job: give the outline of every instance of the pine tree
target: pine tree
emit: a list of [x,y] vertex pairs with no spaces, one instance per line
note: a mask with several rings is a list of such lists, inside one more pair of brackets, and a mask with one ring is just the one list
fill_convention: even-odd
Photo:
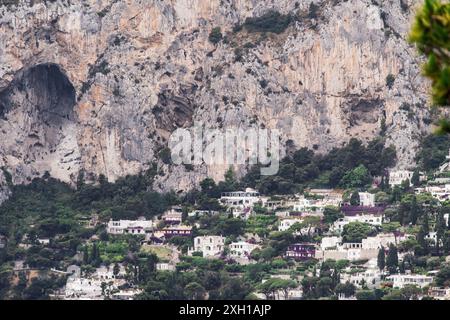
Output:
[[377,263],[378,267],[380,270],[384,270],[386,262],[385,257],[385,253],[383,245],[378,252]]
[[390,244],[388,254],[386,260],[386,265],[390,273],[396,273],[398,266],[398,255],[397,248],[392,244]]

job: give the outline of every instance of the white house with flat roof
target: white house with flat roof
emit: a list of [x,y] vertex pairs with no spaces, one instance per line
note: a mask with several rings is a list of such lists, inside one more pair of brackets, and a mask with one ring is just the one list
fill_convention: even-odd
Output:
[[374,194],[367,192],[359,192],[360,204],[361,206],[374,207],[375,205],[375,194]]
[[394,275],[390,275],[387,279],[388,281],[392,281],[393,283],[393,287],[396,288],[404,288],[404,286],[409,285],[415,285],[421,288],[422,288],[429,285],[433,282],[433,277],[431,276],[416,274],[396,274]]
[[114,264],[112,264],[108,266],[102,266],[96,269],[95,273],[92,276],[92,278],[100,280],[110,280],[126,276],[126,272],[125,267],[121,264],[119,264],[119,271],[117,275],[114,274]]
[[303,196],[299,198],[293,206],[293,211],[301,212],[306,211],[314,211],[319,208],[316,206],[317,200],[312,199],[308,199]]
[[321,249],[324,250],[325,250],[333,248],[337,248],[338,245],[341,244],[342,241],[342,237],[338,236],[331,236],[329,237],[323,237],[321,241]]
[[234,242],[229,245],[229,253],[230,257],[235,258],[248,258],[253,250],[258,249],[256,248],[261,248],[259,245],[243,241],[238,241],[240,242]]
[[366,238],[367,239],[362,239],[362,248],[365,249],[380,249],[381,247],[388,248],[390,244],[392,244],[396,245],[403,241],[407,240],[410,237],[415,237],[413,236],[408,236],[405,234],[394,235],[393,233],[380,233],[375,236]]
[[183,212],[181,207],[177,206],[173,206],[170,210],[168,210],[163,214],[162,218],[166,223],[173,224],[181,224],[182,222],[182,218]]
[[[76,271],[71,274],[67,279],[65,287],[64,300],[99,300],[104,299],[102,287],[102,283],[106,283],[110,290],[115,290],[126,283],[126,280],[117,278],[113,273],[113,266],[109,268],[105,267],[97,268],[95,273],[90,278],[81,277],[80,273],[75,268],[71,268]],[[123,267],[121,267],[120,275],[125,275],[126,273]]]
[[344,283],[349,282],[356,286],[356,287],[360,288],[364,285],[371,289],[379,287],[383,273],[377,268],[369,268],[363,271],[354,273],[348,272],[350,273],[341,273],[340,283]]
[[303,219],[281,219],[279,222],[278,230],[281,231],[286,231],[290,229],[294,224],[303,222]]
[[434,287],[429,289],[428,295],[438,300],[450,300],[450,288],[444,288]]
[[316,259],[319,259],[324,261],[329,259],[336,260],[347,260],[351,261],[364,260],[368,260],[376,258],[378,254],[378,249],[363,249],[362,243],[337,243],[336,247],[332,247],[325,249],[318,250],[315,254]]
[[219,256],[223,251],[225,242],[225,238],[221,236],[201,236],[194,238],[194,247],[188,250],[188,255],[192,255],[192,253],[197,252],[202,252],[204,257],[210,257]]
[[248,188],[244,191],[226,192],[222,193],[220,200],[221,204],[230,208],[239,209],[249,208],[254,206],[254,204],[260,201],[260,194],[255,189]]
[[170,263],[161,262],[156,264],[156,270],[161,271],[175,271],[176,268],[174,264]]
[[333,225],[331,226],[331,230],[334,231],[342,232],[345,225],[350,224],[348,223],[355,222],[366,223],[375,226],[381,226],[383,222],[383,215],[365,214],[359,214],[361,215],[357,215],[345,216],[335,221]]
[[219,211],[205,210],[195,210],[188,213],[189,218],[190,217],[197,217],[213,215],[219,214]]
[[111,220],[109,221],[107,227],[107,233],[115,235],[126,234],[140,235],[144,235],[148,232],[152,230],[154,226],[154,221],[149,220],[140,219],[142,220],[117,220],[119,221]]
[[435,198],[439,201],[445,201],[450,199],[450,184],[444,184],[446,185],[441,185],[433,186],[435,185],[427,186],[424,188],[417,188],[416,193],[420,193],[427,192],[429,193]]
[[90,279],[82,278],[68,277],[65,288],[65,300],[96,300],[103,299],[102,293],[102,289],[101,285],[102,281]]
[[405,170],[394,170],[389,172],[389,185],[392,186],[401,185],[403,181],[408,180],[409,180],[411,186],[411,179],[413,175],[413,171]]

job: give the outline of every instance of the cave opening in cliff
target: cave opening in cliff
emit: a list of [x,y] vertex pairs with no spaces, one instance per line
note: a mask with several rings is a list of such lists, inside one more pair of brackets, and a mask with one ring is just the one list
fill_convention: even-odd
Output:
[[76,93],[73,85],[66,75],[57,64],[49,63],[44,63],[25,69],[18,73],[14,79],[8,87],[0,93],[0,116],[6,120],[9,112],[17,108],[21,109],[32,114],[36,114],[38,119],[48,126],[58,126],[67,120],[72,121],[74,116],[73,108],[76,102]]

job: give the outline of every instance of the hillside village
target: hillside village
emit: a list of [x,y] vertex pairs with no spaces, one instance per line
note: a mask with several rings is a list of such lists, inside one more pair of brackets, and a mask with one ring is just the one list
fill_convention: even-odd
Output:
[[[77,215],[78,233],[70,235],[73,230],[65,226],[71,218],[62,212],[68,208],[56,208],[63,220],[31,223],[26,233],[20,232],[20,225],[13,226],[1,235],[2,272],[3,296],[8,297],[23,291],[27,298],[41,298],[74,300],[109,299],[125,300],[134,299],[325,299],[355,300],[400,299],[450,299],[450,239],[449,235],[450,153],[433,172],[426,174],[417,170],[381,170],[382,175],[372,177],[369,183],[364,182],[357,187],[305,188],[300,192],[290,192],[265,194],[251,187],[231,188],[239,184],[230,168],[224,182],[217,184],[207,178],[190,201],[187,195],[181,202],[175,195],[141,194],[154,207],[158,201],[165,204],[154,208],[159,214],[154,215],[116,214],[107,210]],[[27,187],[52,197],[65,188],[48,178],[56,187],[47,191],[48,182],[38,181]],[[82,186],[83,197],[92,196],[97,189],[116,186],[103,181],[99,187]],[[136,193],[119,184],[117,188],[125,192]],[[128,185],[139,185],[139,180],[129,180]],[[353,172],[362,168],[356,163]],[[35,219],[30,215],[23,222]],[[51,206],[62,207],[58,201]]]

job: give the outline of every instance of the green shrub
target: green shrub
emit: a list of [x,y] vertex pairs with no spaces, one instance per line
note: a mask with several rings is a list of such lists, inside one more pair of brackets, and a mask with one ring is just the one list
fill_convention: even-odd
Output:
[[209,35],[209,41],[214,44],[215,44],[219,43],[222,39],[223,37],[221,32],[221,28],[220,27],[217,27],[213,28]]
[[283,15],[276,11],[270,11],[265,14],[259,17],[247,18],[244,24],[245,29],[249,32],[271,32],[279,34],[285,31],[292,21],[291,15]]

